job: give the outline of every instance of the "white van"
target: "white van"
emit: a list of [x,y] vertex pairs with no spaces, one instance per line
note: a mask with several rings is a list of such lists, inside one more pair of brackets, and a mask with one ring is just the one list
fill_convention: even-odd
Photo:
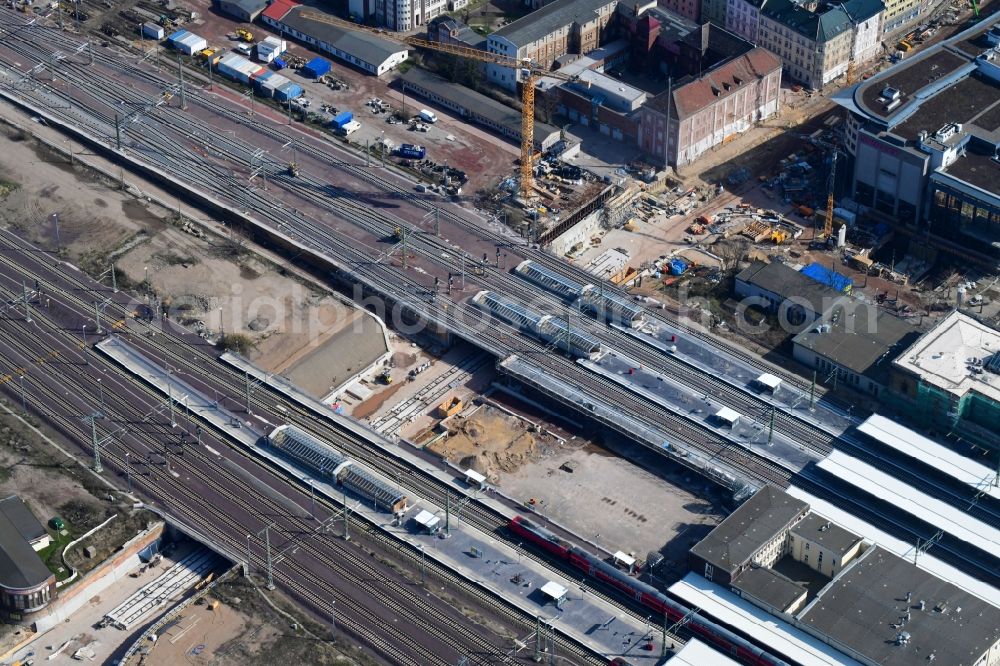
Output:
[[423,108],[418,114],[421,120],[428,123],[436,123],[438,119],[436,115],[432,112]]

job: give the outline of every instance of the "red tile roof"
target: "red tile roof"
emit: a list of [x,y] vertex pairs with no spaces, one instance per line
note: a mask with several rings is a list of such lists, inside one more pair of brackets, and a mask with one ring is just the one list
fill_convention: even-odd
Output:
[[[712,105],[719,100],[729,96],[765,77],[775,70],[781,68],[781,62],[775,55],[763,48],[758,47],[693,80],[674,89],[673,94],[672,116],[682,120]],[[666,105],[664,99],[654,106],[663,109]]]
[[292,0],[275,0],[262,12],[262,16],[279,22],[292,8],[301,4]]

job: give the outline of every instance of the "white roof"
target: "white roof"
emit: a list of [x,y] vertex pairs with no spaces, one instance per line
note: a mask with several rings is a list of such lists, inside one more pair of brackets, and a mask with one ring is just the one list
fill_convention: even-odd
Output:
[[486,477],[483,475],[475,471],[470,469],[471,470],[465,470],[465,475],[467,482],[474,483],[482,484],[486,481]]
[[566,595],[568,591],[567,588],[553,581],[548,581],[540,588],[543,594],[557,601],[563,599]]
[[693,607],[699,608],[707,615],[713,617],[779,652],[793,662],[805,666],[860,666],[857,662],[801,630],[742,599],[732,593],[692,572],[669,588],[670,592]]
[[991,484],[996,475],[995,471],[971,458],[962,455],[939,443],[892,420],[875,413],[859,426],[857,430],[908,456],[922,461],[934,468],[995,498],[1000,500],[1000,488]]
[[[881,530],[848,512],[792,484],[787,490],[788,494],[808,503],[812,512],[848,530],[905,559],[913,562],[915,544],[897,538]],[[993,603],[1000,598],[1000,590],[989,585],[930,554],[924,553],[917,558],[917,565],[922,569],[986,601]]]
[[637,559],[621,551],[618,551],[614,553],[613,557],[616,562],[619,562],[626,566],[630,567],[634,565]]
[[732,409],[727,407],[722,407],[716,412],[715,417],[730,423],[734,423],[738,421],[740,417],[739,413]]
[[665,663],[674,666],[738,666],[739,662],[735,661],[698,640],[692,639],[687,642],[684,647]]
[[884,501],[988,553],[1000,552],[1000,531],[968,515],[965,511],[923,493],[906,483],[858,459],[835,450],[826,458],[818,463],[818,467]]
[[766,387],[772,391],[774,391],[778,389],[781,383],[781,379],[769,373],[762,373],[756,380],[757,383]]
[[432,512],[425,510],[421,510],[414,518],[415,522],[425,527],[430,526],[439,521],[438,517]]
[[967,364],[970,359],[984,360],[1000,350],[1000,330],[994,329],[956,310],[943,319],[929,331],[923,335],[894,361],[895,365],[919,376],[923,382],[960,397],[970,390],[975,390],[995,400],[1000,401],[1000,374],[988,371],[973,373]]

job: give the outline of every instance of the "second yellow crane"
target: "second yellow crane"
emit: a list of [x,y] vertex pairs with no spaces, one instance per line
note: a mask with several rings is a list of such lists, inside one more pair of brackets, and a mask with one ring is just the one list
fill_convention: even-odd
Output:
[[525,201],[532,197],[534,190],[533,178],[534,142],[534,99],[536,79],[541,76],[551,77],[566,81],[576,81],[579,77],[566,75],[556,71],[547,71],[528,60],[522,60],[458,45],[436,42],[411,36],[399,35],[382,30],[363,26],[313,11],[304,11],[301,16],[318,22],[336,26],[353,31],[364,31],[395,42],[411,46],[514,69],[521,72],[522,80],[521,99],[522,103],[520,156],[520,194]]

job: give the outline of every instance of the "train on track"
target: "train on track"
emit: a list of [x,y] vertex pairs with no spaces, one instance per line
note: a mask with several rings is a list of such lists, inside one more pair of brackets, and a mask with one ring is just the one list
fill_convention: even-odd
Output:
[[[510,531],[557,558],[566,561],[589,576],[621,591],[632,599],[657,612],[664,614],[669,622],[674,623],[689,615],[691,609],[671,599],[655,588],[631,576],[580,548],[562,539],[550,531],[521,516],[515,516],[509,523]],[[691,632],[723,653],[745,664],[752,666],[791,666],[786,662],[770,654],[724,627],[695,613],[689,617],[685,625]]]
[[385,483],[332,447],[293,425],[283,425],[275,428],[268,436],[268,443],[285,456],[300,465],[314,471],[317,479],[324,479],[340,486],[373,503],[375,508],[398,514],[405,512],[408,505],[408,497],[400,491]]

